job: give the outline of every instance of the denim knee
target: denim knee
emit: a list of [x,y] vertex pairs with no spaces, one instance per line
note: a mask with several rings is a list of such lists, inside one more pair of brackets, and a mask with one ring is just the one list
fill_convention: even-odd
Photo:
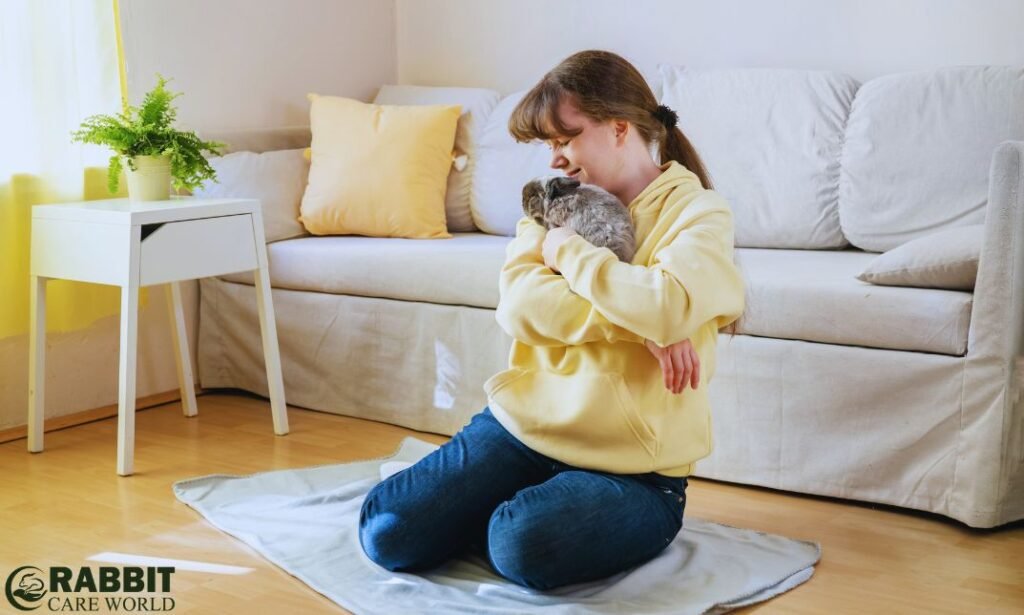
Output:
[[488,525],[488,556],[491,566],[503,577],[519,585],[540,590],[552,589],[558,585],[545,574],[545,563],[551,559],[542,555],[536,548],[537,545],[549,544],[549,537],[545,535],[548,530],[526,519],[514,519],[515,508],[513,501],[507,501],[498,506],[492,515]]
[[358,534],[360,545],[369,559],[381,567],[394,572],[411,570],[417,566],[416,555],[410,551],[414,541],[406,534],[401,516],[395,512],[383,509],[374,488],[364,499],[360,512]]

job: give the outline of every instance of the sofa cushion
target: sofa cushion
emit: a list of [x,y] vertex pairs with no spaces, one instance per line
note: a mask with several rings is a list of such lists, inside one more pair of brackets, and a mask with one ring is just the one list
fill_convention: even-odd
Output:
[[984,223],[992,156],[997,145],[1004,140],[1024,140],[1024,67],[958,67],[890,75],[867,81],[858,91],[851,110],[842,157],[840,200],[840,217],[844,234],[854,246],[882,253],[917,238],[949,227]]
[[474,221],[479,229],[487,233],[514,237],[516,224],[523,216],[522,201],[522,188],[529,180],[541,176],[557,174],[550,166],[551,152],[547,145],[540,143],[517,143],[509,132],[508,125],[512,110],[526,94],[525,90],[510,95],[501,100],[489,117],[477,146],[478,156],[476,171],[471,193],[471,209]]
[[984,224],[955,227],[913,240],[876,257],[862,273],[857,278],[876,285],[905,286],[973,291],[975,287],[981,250],[984,238]]
[[[307,237],[279,242],[268,245],[271,286],[278,288],[455,305],[495,308],[499,300],[498,283],[499,273],[505,258],[505,248],[511,238],[480,233],[453,233],[452,239],[430,240],[352,236]],[[222,277],[230,281],[253,285],[253,273],[245,272]]]
[[[945,290],[875,286],[855,278],[877,255],[856,250],[830,251],[739,249],[735,253],[747,290],[746,311],[737,324],[737,333],[766,337],[956,355],[965,353],[972,298],[970,293]],[[496,309],[499,298],[498,279],[509,238],[479,233],[455,233],[452,239],[441,241],[346,236],[298,238],[268,245],[271,284],[277,288]],[[252,272],[222,276],[229,281],[253,285]]]
[[209,181],[203,186],[193,191],[191,195],[201,198],[215,198],[230,197],[253,198],[260,200],[266,242],[272,242],[308,234],[298,220],[300,204],[306,187],[310,164],[303,158],[301,148],[257,153],[250,151],[233,152],[222,157],[211,157],[208,161],[217,174],[217,182]]
[[407,85],[385,85],[379,91],[373,103],[381,105],[421,105],[456,104],[461,107],[462,113],[458,121],[454,145],[456,156],[466,155],[466,165],[461,168],[454,164],[449,172],[445,200],[447,227],[450,232],[467,232],[476,230],[470,208],[470,190],[476,162],[476,142],[480,139],[487,117],[500,100],[500,94],[492,90],[477,88],[449,87],[434,87]]
[[857,250],[826,251],[753,249],[736,249],[736,261],[743,274],[747,290],[747,308],[737,324],[738,333],[774,338],[797,339],[817,342],[960,355],[966,353],[968,329],[973,297],[971,293],[947,290],[878,286],[859,281],[856,276],[878,255]]
[[662,102],[677,111],[680,128],[694,146],[708,170],[715,189],[729,201],[735,215],[735,245],[742,247],[783,248],[840,248],[849,245],[841,232],[839,216],[839,162],[845,125],[859,82],[844,74],[822,71],[770,69],[704,69],[659,65],[663,80]]

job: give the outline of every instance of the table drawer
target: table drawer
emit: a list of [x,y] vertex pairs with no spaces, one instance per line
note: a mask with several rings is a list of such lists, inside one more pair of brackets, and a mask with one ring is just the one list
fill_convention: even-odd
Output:
[[126,225],[102,224],[59,219],[33,218],[31,230],[31,273],[38,276],[121,286],[127,283],[129,276],[129,263],[126,257],[131,243],[131,227]]
[[255,269],[257,265],[256,250],[251,214],[243,214],[152,225],[143,225],[140,255],[140,285],[145,286],[179,280],[205,277]]

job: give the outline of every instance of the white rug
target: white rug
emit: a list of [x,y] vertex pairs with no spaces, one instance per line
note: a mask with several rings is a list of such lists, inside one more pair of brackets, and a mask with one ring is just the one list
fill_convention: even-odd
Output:
[[517,586],[494,574],[482,558],[469,554],[423,574],[391,573],[367,559],[358,542],[358,517],[364,496],[379,480],[414,463],[438,447],[407,436],[395,454],[378,459],[238,476],[212,475],[181,481],[173,485],[176,497],[203,515],[212,525],[246,543],[274,563],[331,600],[358,615],[469,613],[530,613],[571,614],[606,613],[685,614],[719,613],[772,598],[810,579],[821,553],[819,544],[732,527],[685,516],[683,529],[660,555],[643,565],[603,580],[544,591]]

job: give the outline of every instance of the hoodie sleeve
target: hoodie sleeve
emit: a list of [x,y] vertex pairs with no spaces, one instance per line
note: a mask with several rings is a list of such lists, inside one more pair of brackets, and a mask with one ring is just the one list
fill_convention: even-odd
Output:
[[745,299],[742,277],[733,260],[733,216],[727,206],[698,207],[694,201],[666,236],[672,239],[655,252],[650,267],[623,263],[607,248],[598,248],[579,236],[572,236],[560,245],[555,255],[555,263],[572,290],[588,301],[611,322],[652,341],[663,347],[692,337],[699,327],[716,318],[720,328],[736,320],[743,311]]
[[644,343],[643,338],[627,329],[613,324],[588,301],[572,291],[565,278],[555,273],[544,264],[541,252],[546,230],[531,219],[524,217],[517,224],[516,237],[506,247],[506,259],[501,271],[499,282],[500,297],[496,312],[497,323],[514,339],[535,346],[554,346],[577,345],[598,341]]

